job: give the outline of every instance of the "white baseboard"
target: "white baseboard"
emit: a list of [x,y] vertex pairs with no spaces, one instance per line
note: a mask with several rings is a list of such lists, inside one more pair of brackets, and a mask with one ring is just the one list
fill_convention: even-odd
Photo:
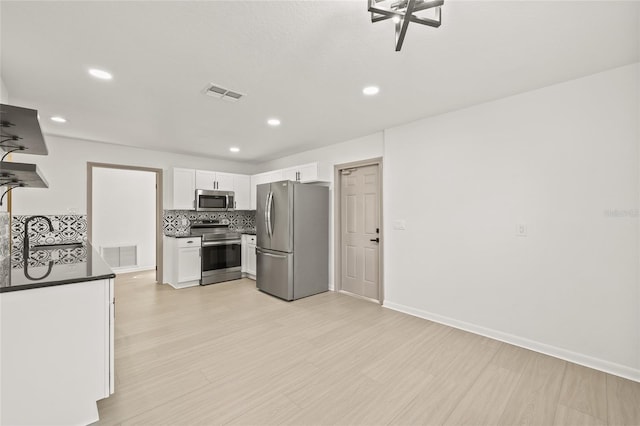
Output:
[[134,266],[132,267],[113,267],[111,268],[114,273],[119,274],[135,272],[140,272],[155,269],[155,266]]
[[500,341],[558,358],[581,365],[635,381],[640,383],[640,370],[568,350],[499,331],[432,313],[419,309],[384,300],[383,306],[390,309],[438,323]]

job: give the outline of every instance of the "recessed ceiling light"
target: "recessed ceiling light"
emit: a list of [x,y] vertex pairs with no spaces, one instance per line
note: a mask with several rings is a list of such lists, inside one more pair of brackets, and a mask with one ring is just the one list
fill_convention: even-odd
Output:
[[379,88],[375,86],[368,86],[363,89],[363,94],[371,96],[376,94],[379,93]]
[[278,126],[282,123],[281,122],[279,119],[275,118],[272,118],[267,121],[267,123],[271,126]]
[[241,150],[237,147],[230,147],[229,150],[234,153],[236,153],[240,151]]
[[59,116],[52,116],[50,119],[55,122],[62,123],[66,123],[67,120],[63,117]]
[[113,78],[112,74],[106,71],[98,69],[92,68],[93,69],[89,69],[89,73],[93,76],[100,79],[106,80],[110,80]]

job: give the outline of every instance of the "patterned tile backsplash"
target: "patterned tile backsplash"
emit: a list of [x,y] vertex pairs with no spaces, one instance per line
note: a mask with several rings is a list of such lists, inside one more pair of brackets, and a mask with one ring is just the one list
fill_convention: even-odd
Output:
[[[30,222],[29,229],[29,235],[30,245],[43,244],[52,244],[85,241],[87,240],[87,215],[51,215],[46,217],[52,221],[54,231],[50,232],[47,222],[41,219]],[[23,260],[22,251],[25,231],[24,226],[25,220],[30,216],[13,216],[11,227],[12,231],[12,248],[11,261],[12,267],[23,267]],[[74,263],[77,258],[85,254],[86,248],[81,248],[62,250],[60,257],[53,263]],[[31,266],[47,265],[49,261],[50,251],[33,252],[29,262]]]
[[[190,235],[190,220],[200,220],[228,219],[230,230],[255,232],[255,211],[213,212],[200,212],[184,210],[163,210],[163,230],[165,235],[172,236]],[[83,241],[87,241],[87,215],[51,215],[46,216],[51,220],[55,230],[51,233],[45,220],[36,220],[31,222],[29,228],[30,245],[43,244],[52,244]],[[11,267],[18,268],[23,266],[23,258],[22,251],[24,239],[24,222],[30,216],[13,216],[11,223],[11,241],[12,251],[9,257],[9,215],[5,213],[0,213],[0,263],[4,259],[10,259]],[[72,263],[86,255],[86,247],[60,250],[58,258],[54,259],[54,263]],[[29,265],[34,266],[47,265],[50,259],[51,251],[37,251],[30,254]],[[0,265],[0,278],[4,271]]]
[[244,231],[255,232],[255,211],[212,212],[200,212],[189,210],[164,210],[163,219],[163,225],[164,235],[171,236],[180,236],[189,235],[190,229],[190,221],[195,220],[214,220],[229,219],[229,229],[240,232]]
[[0,212],[0,284],[5,285],[9,283],[10,271],[11,271],[10,248],[10,244],[9,231],[10,217],[8,212]]

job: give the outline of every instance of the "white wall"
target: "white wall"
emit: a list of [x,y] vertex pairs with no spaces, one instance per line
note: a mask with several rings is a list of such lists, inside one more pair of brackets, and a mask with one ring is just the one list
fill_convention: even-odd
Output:
[[9,102],[9,95],[6,87],[3,80],[0,77],[0,103],[8,104]]
[[45,135],[49,155],[45,156],[14,154],[13,160],[17,162],[36,163],[50,185],[47,189],[20,188],[13,191],[13,215],[42,214],[86,213],[86,162],[108,163],[168,169],[172,167],[182,167],[251,174],[255,166],[248,164],[184,155],[121,146]]
[[155,252],[155,173],[142,171],[101,168],[93,168],[93,227],[92,243],[95,248],[99,250],[103,247],[116,247],[134,245],[138,246],[138,268],[127,268],[128,271],[153,269],[156,265]]
[[[9,104],[9,95],[6,87],[2,79],[0,77],[0,103]],[[3,200],[3,204],[0,208],[0,212],[6,212],[7,210],[7,204],[6,200],[9,196],[5,196],[5,200]],[[0,155],[4,155],[4,151],[0,151]],[[0,197],[4,191],[3,189],[1,192],[0,190]]]
[[[387,130],[384,139],[385,230],[385,305],[622,375],[640,380],[640,289],[638,273],[639,141],[639,65],[635,64]],[[516,236],[516,224],[527,224],[527,237]],[[396,220],[406,220],[407,231],[392,230]]]
[[307,151],[267,162],[262,163],[257,166],[256,173],[284,168],[319,161],[322,168],[321,174],[333,177],[333,169],[334,165],[378,157],[382,156],[383,136],[382,131],[374,134],[317,149]]
[[264,171],[275,170],[317,161],[320,167],[319,174],[328,178],[330,190],[330,211],[329,262],[330,269],[329,274],[329,289],[334,290],[334,245],[333,238],[334,234],[333,183],[334,165],[379,157],[383,156],[383,134],[380,132],[364,137],[285,157],[258,165],[258,171]]

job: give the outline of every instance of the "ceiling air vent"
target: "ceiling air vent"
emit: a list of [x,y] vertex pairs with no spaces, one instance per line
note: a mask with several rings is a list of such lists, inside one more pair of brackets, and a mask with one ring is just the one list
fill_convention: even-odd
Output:
[[235,102],[241,99],[245,95],[222,87],[212,83],[211,83],[205,88],[204,92],[206,95]]

